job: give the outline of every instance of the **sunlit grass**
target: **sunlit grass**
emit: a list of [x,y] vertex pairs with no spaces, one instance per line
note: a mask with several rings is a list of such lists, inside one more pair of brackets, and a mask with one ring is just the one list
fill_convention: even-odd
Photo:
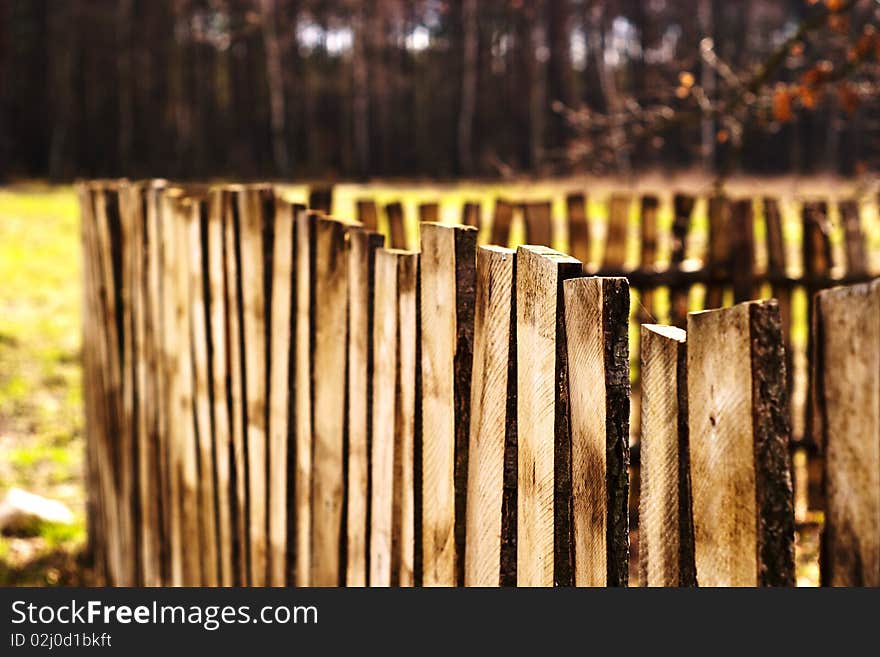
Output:
[[[36,557],[46,551],[82,546],[85,537],[82,468],[83,441],[82,432],[83,419],[80,363],[81,261],[79,242],[79,215],[76,195],[71,187],[31,186],[0,190],[0,496],[14,485],[70,505],[78,520],[73,526],[42,524],[34,530],[41,539]],[[0,537],[0,562],[10,557],[9,539]]]

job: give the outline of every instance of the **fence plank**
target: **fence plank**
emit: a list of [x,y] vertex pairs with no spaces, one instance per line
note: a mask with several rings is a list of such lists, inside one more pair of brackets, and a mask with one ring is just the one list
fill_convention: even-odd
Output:
[[571,255],[586,265],[590,262],[590,239],[589,224],[586,209],[586,196],[581,193],[573,193],[566,196],[566,202],[569,242],[569,251]]
[[625,278],[573,278],[564,282],[565,329],[568,363],[568,386],[571,428],[571,492],[573,548],[573,581],[576,586],[626,586],[628,581],[629,360],[628,343],[629,288]]
[[141,377],[140,388],[142,392],[140,412],[143,425],[138,450],[138,478],[141,522],[140,549],[142,581],[145,586],[161,586],[163,581],[161,550],[160,502],[162,489],[158,486],[160,474],[160,465],[157,447],[160,443],[159,434],[161,427],[158,401],[161,396],[161,379],[158,368],[161,344],[159,340],[161,328],[159,323],[160,277],[159,263],[160,247],[158,243],[159,228],[158,187],[151,182],[145,184],[142,193],[142,212],[141,245],[143,250],[141,290],[143,318],[141,340]]
[[265,586],[268,570],[267,502],[268,496],[267,480],[268,414],[267,384],[269,371],[266,320],[267,301],[266,276],[271,274],[271,261],[267,258],[265,249],[272,246],[264,240],[265,224],[271,220],[263,206],[274,203],[271,188],[249,186],[238,196],[241,236],[242,325],[244,353],[246,438],[248,473],[248,510],[250,586]]
[[386,205],[386,213],[391,247],[397,249],[405,249],[407,244],[406,242],[405,223],[403,208],[400,202],[393,202]]
[[582,274],[581,262],[545,247],[525,246],[517,249],[517,390],[518,493],[517,580],[519,585],[532,586],[571,585],[570,476],[571,440],[568,423],[567,361],[563,315],[560,309],[562,281]]
[[714,195],[708,199],[708,213],[709,223],[708,246],[705,259],[705,263],[709,271],[710,281],[706,288],[705,308],[720,308],[723,303],[724,285],[719,281],[728,277],[730,272],[731,242],[733,236],[730,229],[731,217],[731,205],[727,197],[720,195]]
[[317,301],[315,293],[316,285],[316,226],[319,216],[313,212],[304,212],[295,217],[295,311],[293,405],[294,428],[293,433],[294,448],[293,497],[288,499],[288,527],[293,529],[293,542],[294,560],[288,564],[294,571],[287,576],[296,586],[310,586],[312,572],[311,563],[311,474],[312,470],[313,402],[315,319]]
[[380,249],[376,252],[375,275],[374,379],[373,384],[370,561],[370,586],[412,585],[414,552],[414,490],[412,460],[415,443],[416,381],[418,253]]
[[241,193],[241,186],[233,186],[224,190],[225,240],[226,292],[228,347],[228,366],[232,454],[231,478],[232,482],[233,510],[232,516],[234,525],[232,551],[234,565],[234,585],[245,586],[249,583],[247,512],[247,499],[245,465],[245,432],[244,385],[242,319],[242,300],[240,237],[240,222],[237,196]]
[[778,282],[771,282],[772,298],[776,298],[779,304],[785,353],[787,391],[791,399],[793,377],[793,365],[791,345],[791,290],[789,286],[780,285],[778,281],[787,275],[787,260],[781,215],[778,202],[775,198],[764,197],[763,204],[766,230],[767,274]]
[[491,243],[497,245],[506,247],[509,243],[510,239],[510,231],[513,218],[513,204],[506,200],[499,198],[496,200],[491,227]]
[[848,274],[863,275],[867,273],[867,262],[864,236],[861,225],[858,201],[851,199],[839,201],[838,207],[844,231],[844,243]]
[[440,222],[440,213],[439,204],[435,202],[430,202],[428,203],[423,203],[419,204],[418,208],[419,222]]
[[488,246],[479,248],[477,253],[472,381],[466,512],[465,586],[509,586],[516,584],[516,493],[517,487],[516,416],[516,352],[515,251],[504,247]]
[[268,500],[268,586],[285,586],[288,582],[287,576],[289,565],[287,561],[288,533],[287,525],[289,438],[291,431],[292,385],[293,332],[294,268],[295,247],[294,226],[295,216],[304,211],[303,207],[276,199],[272,268],[271,324],[270,339],[271,366],[269,387]]
[[362,199],[356,202],[356,215],[358,222],[362,224],[365,229],[372,231],[378,230],[378,213],[375,201]]
[[189,246],[189,218],[191,204],[176,195],[173,200],[172,233],[175,244],[173,274],[173,329],[176,333],[176,350],[169,354],[172,360],[173,391],[170,433],[172,465],[172,487],[177,486],[178,496],[172,495],[172,504],[178,504],[179,542],[177,548],[181,557],[176,562],[179,569],[173,582],[186,586],[200,586],[202,578],[201,547],[199,525],[199,488],[197,462],[197,440],[194,422],[194,379],[191,355],[190,310],[189,295],[190,277],[188,264]]
[[[641,249],[640,256],[640,268],[652,272],[655,268],[658,237],[657,223],[659,203],[657,197],[652,195],[646,195],[641,198],[640,215]],[[654,291],[650,289],[640,290],[640,302],[643,321],[650,321],[655,316],[654,301]]]
[[224,204],[229,204],[228,195],[221,187],[210,191],[206,246],[208,254],[208,291],[210,302],[210,329],[212,348],[211,356],[214,444],[214,458],[216,471],[219,580],[220,586],[232,586],[234,582],[233,541],[233,508],[235,497],[232,487],[231,465],[232,445],[227,377],[229,370],[229,357],[227,325],[229,320],[226,289],[225,266],[228,256],[224,239],[226,221],[230,220],[225,213]]
[[203,226],[207,219],[208,206],[203,199],[193,199],[188,214],[189,250],[188,258],[190,279],[189,284],[190,317],[192,340],[194,386],[194,405],[198,454],[198,500],[202,573],[202,586],[217,586],[219,582],[215,487],[214,448],[214,438],[212,428],[209,353],[209,310],[205,296],[206,282],[204,263],[207,257],[206,247],[203,243]]
[[462,215],[462,224],[475,227],[479,230],[481,226],[482,208],[480,202],[465,202],[463,206]]
[[543,245],[549,247],[553,247],[552,229],[551,202],[531,202],[524,204],[524,215],[526,234],[526,242],[530,244]]
[[[673,204],[674,216],[672,230],[672,242],[670,267],[680,271],[685,260],[687,236],[691,225],[691,220],[695,201],[693,196],[679,193],[674,195]],[[689,287],[685,284],[681,284],[670,287],[670,324],[681,328],[685,326],[688,308]]]
[[729,274],[732,280],[734,303],[740,303],[755,298],[756,294],[754,267],[754,226],[753,203],[751,198],[733,200],[730,210],[730,241],[731,247],[730,258],[730,270]]
[[686,335],[683,330],[671,326],[641,325],[641,416],[639,533],[639,581],[642,586],[692,586],[696,584],[694,558],[693,519],[691,513],[689,448],[688,439],[686,363],[687,359]]
[[626,261],[629,218],[629,210],[631,203],[631,197],[626,194],[612,194],[609,203],[609,211],[603,264],[607,269],[618,270],[623,268]]
[[470,227],[423,223],[421,229],[420,313],[429,320],[429,328],[421,333],[421,390],[422,426],[429,427],[431,439],[423,444],[421,469],[422,485],[422,552],[423,558],[422,583],[426,586],[460,586],[464,580],[465,492],[467,477],[468,444],[474,316],[476,230]]
[[820,292],[816,297],[815,334],[817,352],[813,392],[820,421],[814,427],[816,441],[823,449],[825,460],[824,478],[826,495],[825,522],[821,555],[822,584],[833,586],[880,586],[880,385],[877,374],[880,369],[880,282],[874,282]]
[[311,586],[336,586],[344,581],[344,563],[341,559],[340,548],[344,545],[343,502],[345,472],[344,440],[346,378],[347,288],[347,227],[343,222],[321,217],[316,224],[315,274],[315,299],[320,301],[316,304],[315,315],[313,402],[312,514],[312,564]]
[[333,186],[316,186],[309,189],[308,206],[310,210],[329,215],[332,211]]
[[777,303],[771,301],[743,303],[728,309],[689,314],[688,323],[687,377],[695,547],[696,579],[701,586],[721,586],[794,585],[794,523],[790,468],[787,396],[783,378],[782,337]]
[[348,283],[348,357],[349,365],[348,388],[348,448],[346,582],[347,586],[365,586],[369,583],[370,481],[370,456],[372,441],[372,409],[374,364],[373,355],[375,272],[376,251],[383,246],[384,237],[380,234],[352,226],[349,230]]

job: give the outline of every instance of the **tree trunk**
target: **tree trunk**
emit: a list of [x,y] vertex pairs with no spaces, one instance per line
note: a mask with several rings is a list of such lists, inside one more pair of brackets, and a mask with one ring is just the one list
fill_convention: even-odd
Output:
[[277,31],[276,20],[277,0],[261,0],[263,38],[265,47],[266,68],[270,105],[270,115],[273,156],[276,172],[282,175],[289,173],[290,165],[285,136],[286,130],[284,92],[284,86],[280,46]]

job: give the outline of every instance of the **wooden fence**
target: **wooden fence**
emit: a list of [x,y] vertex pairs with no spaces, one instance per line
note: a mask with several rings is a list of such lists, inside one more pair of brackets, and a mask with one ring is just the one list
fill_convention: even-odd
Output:
[[[639,581],[652,585],[791,585],[795,582],[789,362],[792,288],[815,290],[831,285],[826,206],[804,204],[804,274],[793,279],[786,270],[781,221],[773,200],[763,201],[767,240],[767,271],[755,270],[752,202],[711,200],[707,265],[685,268],[684,246],[695,199],[675,196],[670,267],[655,268],[658,202],[650,195],[640,201],[641,266],[625,271],[629,197],[611,197],[603,263],[588,265],[590,233],[582,195],[568,197],[569,256],[541,245],[506,249],[513,217],[521,211],[528,242],[558,244],[549,204],[497,202],[490,239],[505,246],[478,246],[479,206],[464,205],[461,225],[421,224],[418,251],[406,251],[408,228],[400,204],[387,206],[388,249],[377,229],[378,208],[368,200],[358,204],[359,222],[345,222],[286,200],[269,184],[181,188],[162,181],[80,183],[85,269],[84,365],[88,441],[89,519],[97,565],[108,583],[118,585],[627,585],[630,571],[630,498],[638,499]],[[862,379],[840,377],[854,339],[865,353],[880,358],[880,339],[828,321],[843,314],[832,291],[820,295],[810,345],[816,373],[809,427],[821,440],[797,439],[826,449],[823,478],[827,499],[823,576],[830,584],[879,582],[880,428],[874,415],[846,413],[838,401],[859,385],[851,404],[873,403],[880,390],[866,359]],[[672,327],[641,327],[636,441],[630,437],[630,285],[639,291],[642,312],[651,315],[657,289],[669,288]],[[689,288],[704,284],[707,304],[720,307],[730,286],[734,301],[750,300],[766,282],[779,301],[753,302],[687,315]],[[857,225],[846,232],[851,268],[843,282],[868,278]],[[859,497],[842,493],[853,466],[852,450],[861,450]],[[630,468],[630,441],[639,446],[641,470]],[[854,422],[866,441],[838,436]],[[331,200],[325,191],[309,201],[329,211]],[[437,207],[421,206],[422,218],[438,220]],[[880,333],[880,313],[865,316]]]

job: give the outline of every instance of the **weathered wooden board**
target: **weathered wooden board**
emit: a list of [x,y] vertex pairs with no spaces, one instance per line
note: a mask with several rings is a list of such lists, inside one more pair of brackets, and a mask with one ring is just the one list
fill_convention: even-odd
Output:
[[699,586],[794,585],[794,519],[790,471],[788,402],[784,378],[784,360],[778,307],[775,301],[743,303],[727,309],[689,314],[688,319],[687,388],[696,573]]
[[[671,258],[670,266],[680,270],[685,259],[688,233],[691,225],[691,221],[695,200],[692,196],[684,194],[675,194],[673,201],[674,216],[672,230]],[[687,286],[678,285],[670,288],[670,323],[681,328],[685,327],[688,308],[688,298],[689,290]]]
[[568,363],[568,383],[571,442],[571,481],[573,581],[576,586],[626,586],[628,582],[628,477],[629,455],[629,358],[628,343],[629,287],[625,278],[575,278],[564,281],[565,328]]
[[406,240],[405,224],[403,207],[400,202],[393,202],[386,205],[386,215],[388,223],[388,231],[391,247],[397,249],[405,249],[407,245]]
[[373,356],[375,269],[376,251],[384,245],[384,237],[380,234],[352,226],[349,230],[348,274],[348,360],[349,366],[347,407],[348,419],[348,446],[346,578],[346,586],[365,586],[369,583],[370,487],[370,459],[372,440],[372,412],[374,361]]
[[465,225],[472,226],[478,229],[481,227],[482,208],[480,202],[465,202],[463,206],[461,223]]
[[[201,582],[201,545],[199,527],[199,489],[197,459],[198,448],[194,420],[193,394],[194,390],[189,299],[190,276],[188,263],[189,247],[189,219],[191,203],[176,195],[172,201],[171,234],[175,244],[175,261],[171,271],[173,278],[172,323],[176,346],[173,352],[169,349],[173,393],[169,418],[169,431],[172,491],[171,503],[180,505],[177,519],[179,530],[177,537],[180,542],[176,547],[179,558],[172,562],[179,570],[172,571],[173,583],[188,586],[199,586]],[[165,267],[170,264],[166,258]],[[166,333],[166,342],[170,336]]]
[[[641,198],[640,215],[640,234],[641,238],[640,259],[640,268],[646,271],[654,271],[656,265],[658,242],[658,219],[659,203],[657,197],[652,195],[646,195]],[[649,321],[655,316],[654,299],[654,291],[650,289],[641,290],[640,301],[641,321]]]
[[707,286],[705,301],[705,308],[720,308],[723,302],[724,286],[719,280],[725,279],[730,275],[731,255],[731,243],[734,236],[731,230],[731,204],[729,199],[725,196],[719,194],[708,198],[708,217],[709,221],[708,244],[705,260],[711,277],[716,280],[711,280]]
[[233,538],[232,544],[233,578],[235,585],[246,586],[249,581],[249,553],[248,546],[246,473],[244,385],[242,314],[242,296],[239,205],[237,199],[243,190],[240,186],[230,186],[223,190],[223,210],[225,217],[225,258],[227,341],[227,374],[229,383],[231,451],[231,466],[230,471],[232,503]]
[[466,511],[465,567],[464,582],[466,586],[502,586],[516,584],[516,490],[517,484],[516,421],[516,350],[515,251],[502,247],[479,247],[477,255],[473,355]]
[[440,222],[440,211],[439,204],[435,202],[430,202],[428,203],[423,203],[419,204],[418,208],[419,222]]
[[734,200],[731,204],[729,221],[730,243],[730,274],[732,281],[734,303],[739,303],[756,298],[754,244],[754,227],[753,202],[751,198]]
[[415,423],[417,398],[417,327],[418,253],[377,249],[375,262],[373,411],[372,418],[370,564],[370,586],[412,585],[415,541],[414,473],[412,468],[415,444]]
[[844,243],[848,274],[862,275],[867,272],[868,266],[865,245],[865,238],[862,228],[858,201],[852,199],[842,200],[838,203],[841,222],[844,230]]
[[624,194],[613,194],[609,201],[609,210],[607,230],[603,263],[605,267],[612,269],[619,270],[623,268],[626,261],[629,219],[629,211],[631,203],[631,196]]
[[567,358],[562,301],[562,281],[582,274],[581,263],[574,258],[541,246],[520,246],[517,251],[516,297],[517,301],[517,426],[518,476],[517,583],[522,586],[570,585],[572,581],[571,526],[571,440],[568,416]]
[[271,221],[269,213],[274,205],[273,189],[262,186],[248,186],[238,197],[240,224],[241,277],[242,289],[242,326],[245,385],[244,390],[247,458],[249,561],[249,583],[253,586],[265,586],[268,570],[267,501],[268,403],[267,386],[269,371],[266,317],[268,304],[266,284],[267,272],[271,277],[271,259],[266,255],[272,244],[264,236]]
[[639,516],[639,581],[642,586],[662,587],[695,586],[694,547],[690,492],[690,474],[687,411],[687,357],[686,334],[681,328],[642,324],[640,369],[641,377],[640,489]]
[[551,202],[531,202],[524,204],[524,216],[526,232],[526,242],[530,244],[544,245],[549,247],[553,246],[552,229]]
[[345,468],[345,398],[346,392],[348,284],[347,277],[347,226],[342,222],[323,217],[316,223],[315,276],[315,314],[313,400],[312,516],[312,565],[311,586],[337,586],[344,582],[344,565],[340,551],[344,543],[343,521]]
[[587,201],[585,195],[581,193],[567,195],[566,200],[568,227],[569,251],[571,255],[586,265],[590,260],[591,241],[586,208]]
[[288,497],[288,533],[293,532],[293,543],[294,561],[288,565],[294,571],[288,573],[288,581],[298,586],[309,586],[311,581],[311,488],[313,429],[314,413],[313,402],[315,319],[317,301],[315,296],[316,246],[316,226],[319,216],[312,212],[304,212],[295,217],[295,313],[293,395],[293,463],[293,495]]
[[513,204],[506,200],[500,198],[496,200],[491,226],[491,243],[500,246],[508,246],[510,238],[510,231],[513,219]]
[[363,226],[367,230],[373,231],[377,230],[378,224],[378,213],[376,203],[371,200],[358,200],[356,203],[356,212],[357,219]]
[[303,207],[276,198],[272,269],[270,352],[271,367],[269,386],[268,500],[268,586],[284,586],[288,584],[288,536],[287,513],[289,477],[288,468],[291,427],[292,389],[291,383],[294,335],[293,324],[294,281],[293,276],[295,253],[294,220],[296,215],[303,211]]
[[203,227],[207,228],[208,205],[204,199],[193,199],[187,217],[189,237],[189,252],[187,257],[190,276],[189,282],[190,326],[192,341],[194,392],[194,405],[198,459],[198,505],[202,575],[202,586],[217,586],[219,582],[219,572],[216,498],[215,493],[214,440],[212,424],[211,385],[211,373],[209,361],[209,310],[206,295],[206,277],[204,265],[208,257],[203,239]]
[[426,586],[454,586],[463,584],[464,576],[465,508],[470,410],[470,393],[474,326],[476,229],[470,227],[423,223],[421,229],[420,313],[430,320],[421,334],[421,394],[422,426],[430,428],[422,445],[421,479],[422,483],[422,584]]
[[145,586],[160,586],[163,582],[163,572],[161,547],[162,531],[160,510],[162,495],[160,476],[159,434],[162,429],[159,401],[162,397],[162,378],[159,371],[161,350],[160,281],[160,260],[161,248],[158,242],[160,233],[159,187],[150,183],[144,190],[144,199],[142,243],[144,250],[143,305],[144,317],[142,346],[143,350],[141,416],[145,425],[138,453],[139,491],[141,506],[141,534],[140,538],[142,581]]
[[814,324],[816,349],[814,387],[818,421],[814,426],[816,443],[822,447],[825,457],[824,484],[826,496],[825,521],[821,557],[822,584],[833,586],[880,586],[880,376],[880,282],[874,282],[824,291],[817,294]]
[[233,508],[235,499],[231,477],[232,447],[230,405],[227,383],[229,368],[229,335],[227,331],[227,299],[225,269],[227,258],[225,237],[226,221],[231,221],[226,212],[229,196],[222,188],[213,188],[209,195],[209,209],[206,236],[208,289],[210,316],[212,391],[212,423],[214,435],[214,454],[217,508],[219,582],[220,586],[232,586],[234,582],[233,541]]

